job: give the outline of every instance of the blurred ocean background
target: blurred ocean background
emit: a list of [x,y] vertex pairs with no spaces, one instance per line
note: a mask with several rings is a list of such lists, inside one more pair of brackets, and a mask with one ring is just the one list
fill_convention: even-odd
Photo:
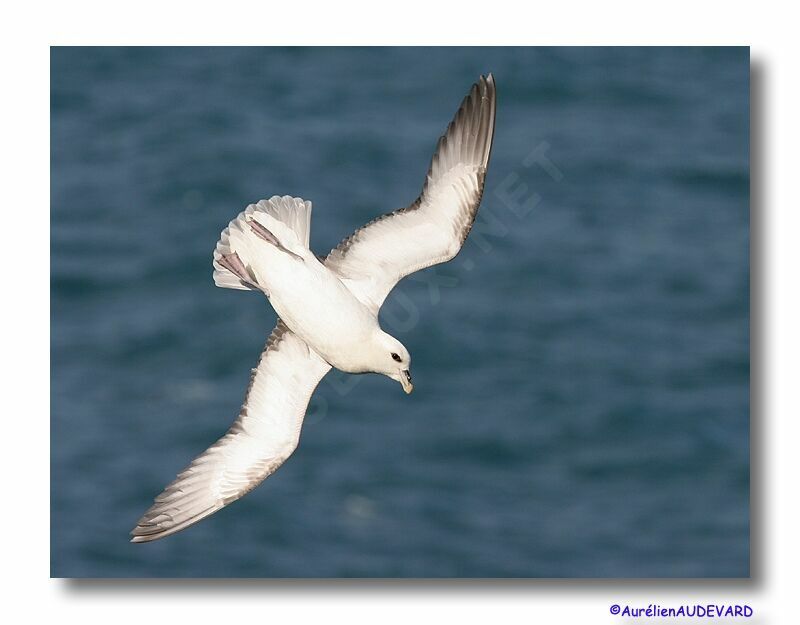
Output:
[[[749,575],[749,53],[747,49],[458,49],[109,49],[53,48],[51,54],[51,400],[52,404],[51,575],[62,577],[337,577],[736,577]],[[210,256],[222,228],[249,203],[280,193],[313,200],[312,247],[322,255],[364,222],[416,199],[436,143],[473,81],[491,70],[497,79],[499,100],[493,155],[478,223],[457,260],[401,282],[382,313],[383,326],[410,347],[416,391],[407,398],[397,384],[381,377],[328,374],[311,403],[300,446],[281,469],[247,497],[188,530],[154,544],[131,545],[127,534],[164,485],[231,425],[275,316],[265,299],[255,294],[214,288]]]

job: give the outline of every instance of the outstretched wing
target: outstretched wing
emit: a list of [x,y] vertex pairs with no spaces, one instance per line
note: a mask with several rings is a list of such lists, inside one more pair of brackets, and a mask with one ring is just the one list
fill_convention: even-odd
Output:
[[210,515],[249,492],[277,469],[296,448],[308,403],[315,388],[331,367],[279,320],[268,340],[257,367],[253,372],[241,412],[229,431],[207,450],[190,463],[156,499],[151,508],[145,513],[131,533],[133,542],[152,541],[177,532]]
[[450,260],[459,252],[472,227],[481,198],[492,145],[496,104],[496,92],[493,78],[490,73],[487,78],[481,77],[468,94],[446,132],[439,140],[421,195],[413,204],[382,216],[364,226],[340,243],[326,258],[325,264],[338,275],[358,299],[375,311],[379,309],[388,294],[400,279],[418,270]]

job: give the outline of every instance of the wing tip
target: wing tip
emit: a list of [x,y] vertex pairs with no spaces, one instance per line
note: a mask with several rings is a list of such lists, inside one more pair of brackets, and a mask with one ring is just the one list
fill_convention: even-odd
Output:
[[[151,542],[166,537],[183,530],[193,525],[218,511],[225,506],[215,505],[211,505],[198,513],[180,521],[168,525],[153,522],[147,519],[158,517],[149,517],[150,511],[146,513],[130,533],[131,538],[130,543],[140,543]],[[160,504],[156,503],[153,507],[157,507]]]
[[156,526],[144,524],[140,521],[129,534],[131,536],[130,541],[132,543],[141,543],[154,541],[167,535],[165,529],[160,529]]
[[492,72],[489,72],[485,79],[486,89],[486,97],[488,98],[490,107],[489,116],[489,125],[486,149],[484,156],[484,168],[488,169],[488,165],[491,158],[494,136],[494,130],[496,118],[496,103],[497,99],[495,79]]
[[478,80],[475,84],[482,96],[488,98],[493,101],[496,96],[496,84],[494,76],[492,72],[485,75],[481,74]]

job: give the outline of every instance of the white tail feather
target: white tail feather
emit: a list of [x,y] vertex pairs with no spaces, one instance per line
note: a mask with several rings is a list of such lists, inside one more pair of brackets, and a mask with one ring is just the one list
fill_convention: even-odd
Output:
[[222,232],[213,255],[214,281],[218,287],[245,290],[253,290],[248,284],[219,262],[222,257],[236,253],[246,268],[250,266],[250,260],[253,256],[251,246],[264,244],[251,230],[248,220],[256,219],[271,229],[277,237],[283,241],[288,236],[295,235],[299,244],[308,247],[309,243],[312,203],[299,198],[274,196],[250,205],[233,220],[229,224]]

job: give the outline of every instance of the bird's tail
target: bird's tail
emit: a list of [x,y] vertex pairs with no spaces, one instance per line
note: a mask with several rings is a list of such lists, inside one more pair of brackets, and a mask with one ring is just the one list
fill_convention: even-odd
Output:
[[[296,238],[296,243],[308,247],[309,241],[312,204],[300,198],[272,196],[272,198],[250,205],[232,221],[222,233],[213,254],[214,280],[218,287],[245,290],[262,290],[251,267],[259,246],[264,244],[264,240],[273,235],[277,240],[286,242]],[[284,249],[279,242],[278,248]]]

